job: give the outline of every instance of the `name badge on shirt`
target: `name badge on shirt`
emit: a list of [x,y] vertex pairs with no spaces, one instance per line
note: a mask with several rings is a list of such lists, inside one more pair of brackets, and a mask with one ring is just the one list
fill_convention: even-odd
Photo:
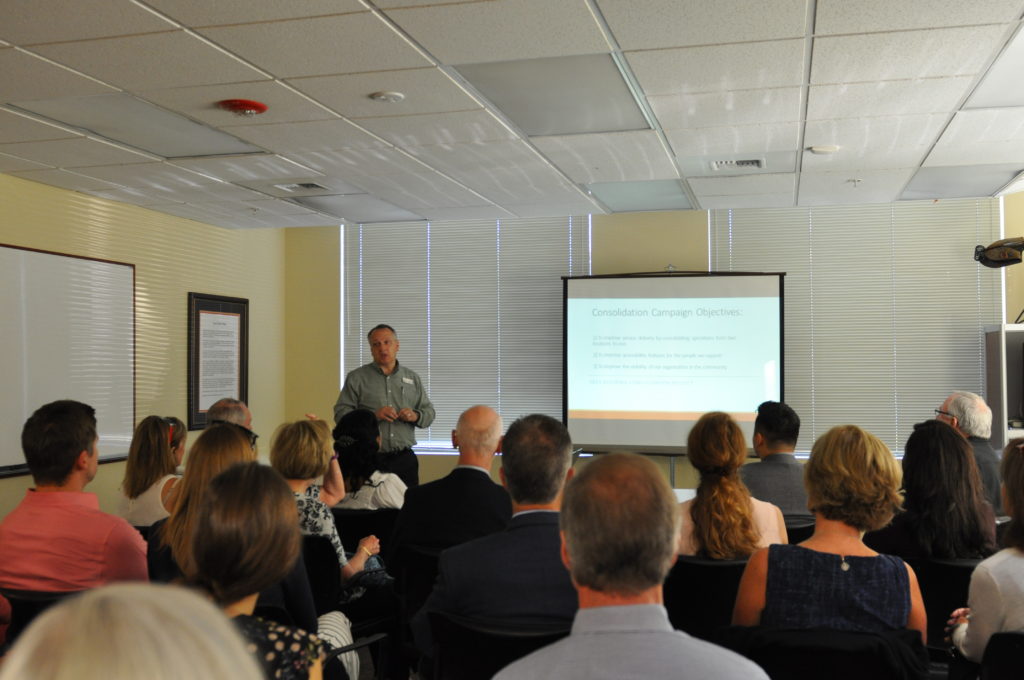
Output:
[[414,384],[414,380],[408,377],[403,377],[403,382],[407,384]]

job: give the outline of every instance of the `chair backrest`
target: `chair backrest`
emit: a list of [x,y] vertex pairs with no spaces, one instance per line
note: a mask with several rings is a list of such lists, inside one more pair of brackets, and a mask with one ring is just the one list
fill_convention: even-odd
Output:
[[1004,632],[992,635],[985,649],[981,666],[980,680],[1017,680],[1021,677],[1024,666],[1024,632]]
[[788,540],[788,544],[796,544],[805,541],[813,535],[815,524],[814,520],[809,521],[804,518],[794,518],[784,517]]
[[492,678],[496,673],[507,665],[538,649],[565,637],[570,632],[568,623],[557,626],[545,625],[530,626],[522,625],[512,626],[474,621],[461,617],[434,611],[428,613],[434,645],[434,669],[433,680],[484,680]]
[[929,676],[928,655],[918,632],[905,629],[874,633],[825,630],[786,630],[760,626],[750,627],[733,626],[720,631],[715,642],[747,657],[759,665],[774,680],[867,680],[926,680]]
[[57,592],[35,591],[1,588],[0,595],[7,599],[11,607],[11,619],[7,630],[5,643],[9,646],[29,625],[40,614],[51,606],[68,597],[84,591],[63,591]]
[[946,650],[943,642],[945,625],[950,613],[956,608],[967,606],[971,574],[981,559],[934,559],[910,560],[909,564],[915,571],[925,606],[928,622],[927,637],[930,648]]
[[329,538],[317,535],[307,535],[303,537],[302,549],[303,559],[311,588],[316,614],[319,616],[337,608],[342,589],[341,569],[338,555]]
[[371,534],[382,540],[387,540],[392,534],[399,510],[392,508],[377,510],[357,510],[341,508],[332,508],[332,512],[339,535],[343,545],[347,551],[354,552],[359,540]]
[[395,559],[399,566],[395,575],[395,588],[401,603],[401,619],[407,622],[423,605],[433,589],[438,573],[439,550],[410,545],[402,545]]
[[746,560],[715,560],[686,556],[680,556],[668,575],[663,588],[664,601],[670,620],[674,627],[701,639],[710,639],[717,629],[730,625],[739,582],[746,565]]

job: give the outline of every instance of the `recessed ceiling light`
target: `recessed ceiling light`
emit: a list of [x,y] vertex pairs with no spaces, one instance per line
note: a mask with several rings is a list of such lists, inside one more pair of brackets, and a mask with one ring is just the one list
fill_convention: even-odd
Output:
[[389,103],[397,103],[402,101],[406,98],[403,93],[395,91],[380,91],[369,94],[369,98],[375,101]]
[[834,154],[841,148],[836,145],[814,145],[807,148],[807,150],[814,154],[823,155]]

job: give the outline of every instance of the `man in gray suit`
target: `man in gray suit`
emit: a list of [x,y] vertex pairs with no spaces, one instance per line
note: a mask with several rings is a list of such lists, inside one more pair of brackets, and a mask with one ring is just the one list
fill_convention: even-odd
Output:
[[759,463],[744,465],[740,471],[741,478],[755,498],[778,506],[787,520],[813,521],[814,517],[807,508],[807,497],[803,482],[803,466],[795,457],[794,452],[800,429],[800,419],[793,409],[783,402],[766,401],[759,405],[754,427],[753,448],[760,459]]
[[561,555],[578,593],[579,607],[569,636],[511,664],[495,676],[495,680],[519,680],[547,678],[590,680],[629,678],[700,678],[704,680],[767,680],[765,673],[754,663],[733,652],[673,629],[663,604],[662,583],[675,560],[680,534],[680,510],[670,486],[653,462],[638,455],[621,453],[601,456],[588,463],[567,485],[561,515]]

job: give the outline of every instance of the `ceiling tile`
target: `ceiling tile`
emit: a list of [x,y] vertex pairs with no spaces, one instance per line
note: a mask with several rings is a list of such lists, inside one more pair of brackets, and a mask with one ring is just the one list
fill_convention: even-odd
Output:
[[171,32],[45,45],[34,48],[38,53],[59,63],[67,65],[110,84],[131,90],[151,90],[176,87],[266,79],[260,72],[184,31]]
[[765,11],[766,6],[762,0],[717,0],[711,3],[701,0],[598,0],[598,5],[623,50],[742,42],[800,37],[806,34],[807,0],[771,0],[771,11]]
[[279,78],[349,73],[430,66],[431,62],[373,13],[364,13],[200,29],[200,33],[229,50]]
[[13,44],[26,45],[51,42],[79,40],[127,34],[139,34],[174,29],[174,25],[137,5],[121,0],[89,0],[87,12],[68,4],[67,0],[5,0],[3,4],[3,21],[0,25],[0,37]]
[[178,21],[190,26],[205,26],[271,21],[283,19],[318,16],[365,11],[367,7],[359,0],[302,0],[302,2],[282,2],[278,0],[217,0],[213,2],[206,0],[146,0],[148,4]]
[[140,189],[163,188],[171,191],[190,190],[206,186],[225,184],[216,180],[165,162],[150,162],[131,166],[110,165],[82,167],[75,171],[80,174],[114,183],[123,187]]
[[27,170],[39,170],[48,169],[47,164],[33,162],[16,156],[9,155],[0,151],[0,172],[11,172]]
[[298,204],[341,218],[350,223],[369,223],[415,221],[423,219],[421,216],[365,194],[353,195],[308,197],[294,199]]
[[666,129],[665,134],[677,157],[694,156],[706,156],[763,152],[790,151],[799,145],[800,124],[795,122],[758,125],[740,125],[682,129]]
[[1004,26],[976,26],[969,27],[815,38],[813,50],[811,84],[907,79],[977,74],[1000,45],[1006,30]]
[[1024,162],[1013,164],[1001,164],[946,167],[929,167],[918,170],[902,195],[901,200],[934,199],[991,196],[1009,182],[1024,169]]
[[0,48],[0,72],[3,76],[0,80],[0,102],[9,103],[68,96],[99,94],[116,92],[116,89],[39,58],[23,51],[10,48]]
[[968,76],[907,80],[898,80],[828,85],[814,85],[809,88],[807,119],[813,120],[867,116],[902,115],[921,113],[945,113],[957,108],[969,89],[975,78]]
[[463,142],[480,142],[513,139],[517,136],[486,110],[359,119],[359,125],[401,147],[456,143]]
[[960,111],[954,117],[940,139],[938,145],[964,146],[974,143],[996,141],[1024,141],[1024,107]]
[[[215,127],[229,126],[260,125],[287,122],[300,122],[333,119],[337,116],[278,82],[272,81],[257,81],[245,83],[237,83],[142,91],[140,96],[167,109],[181,113],[194,119]],[[251,99],[267,104],[268,109],[265,113],[249,117],[237,115],[219,108],[215,103],[225,99]]]
[[79,137],[80,135],[41,121],[37,121],[24,115],[0,109],[0,143],[23,142]]
[[751,90],[716,93],[651,96],[647,99],[664,129],[772,123],[795,121],[800,119],[801,88],[777,88],[779,89]]
[[322,121],[260,125],[224,126],[226,132],[276,153],[316,151],[354,147],[362,148],[384,144],[348,121],[339,119]]
[[804,147],[835,145],[840,147],[835,154],[822,154],[804,153],[802,170],[826,170],[884,168],[903,168],[918,166],[946,123],[947,116],[943,114],[922,114],[917,115],[894,117],[867,117],[863,118],[808,122],[805,127]]
[[611,51],[586,3],[578,1],[524,0],[492,0],[482,3],[454,4],[386,10],[386,14],[444,64],[461,64],[517,60],[528,56],[535,58],[600,53]]
[[764,42],[631,52],[625,55],[645,92],[649,95],[706,92],[741,89],[761,89],[803,84],[805,40]]
[[677,179],[678,174],[666,149],[654,131],[629,131],[623,132],[530,138],[534,145],[555,165],[568,175],[574,182],[585,183],[657,179]]
[[1004,164],[1019,163],[1024,164],[1024,140],[1016,141],[987,141],[964,145],[938,144],[931,151],[923,163],[924,167],[941,166],[970,166],[992,164]]
[[701,177],[691,178],[687,181],[695,194],[702,198],[712,196],[739,196],[749,194],[789,194],[791,199],[796,186],[796,175],[792,173],[779,173],[775,174],[754,175],[737,177]]
[[[334,76],[311,77],[290,79],[289,84],[346,117],[357,118],[445,112],[479,109],[481,104],[468,94],[439,68],[425,68]],[[370,99],[369,94],[382,91],[395,91],[405,95],[405,99],[399,102],[381,102]]]
[[790,192],[777,194],[752,194],[736,196],[698,196],[700,207],[707,210],[720,209],[765,208],[786,208],[795,206],[794,194]]
[[507,203],[503,206],[513,212],[515,216],[520,218],[549,217],[553,215],[584,215],[592,213],[603,214],[607,212],[598,204],[580,195],[573,195],[559,201],[547,203],[539,202],[531,202],[522,204],[514,203]]
[[89,138],[77,138],[43,141],[6,144],[0,144],[0,151],[48,165],[63,168],[78,168],[88,166],[119,163],[128,165],[153,162],[152,157]]
[[[860,172],[845,171],[802,172],[799,179],[798,202],[799,206],[818,205],[838,205],[880,203],[890,203],[897,200],[903,187],[907,184],[914,172],[914,168],[898,169],[871,170]],[[855,183],[854,179],[861,181]]]
[[815,15],[815,31],[817,35],[862,33],[901,30],[1013,22],[1019,18],[1023,8],[1020,0],[986,0],[982,2],[965,2],[958,0],[862,0],[853,3],[847,0],[818,0]]
[[517,215],[494,205],[482,206],[455,207],[445,208],[428,208],[421,213],[428,219],[436,221],[447,221],[513,218]]
[[85,193],[97,191],[118,189],[118,185],[79,174],[75,172],[55,169],[17,171],[9,173],[26,179],[43,183],[48,185]]
[[974,108],[1014,106],[1024,106],[1024,95],[1020,86],[1020,75],[1024,67],[1024,31],[1018,29],[1016,34],[984,76],[981,82],[972,94],[964,108]]
[[181,167],[229,182],[267,180],[284,177],[311,176],[319,174],[315,171],[302,165],[277,155],[246,154],[238,156],[207,158],[176,159],[170,164]]

